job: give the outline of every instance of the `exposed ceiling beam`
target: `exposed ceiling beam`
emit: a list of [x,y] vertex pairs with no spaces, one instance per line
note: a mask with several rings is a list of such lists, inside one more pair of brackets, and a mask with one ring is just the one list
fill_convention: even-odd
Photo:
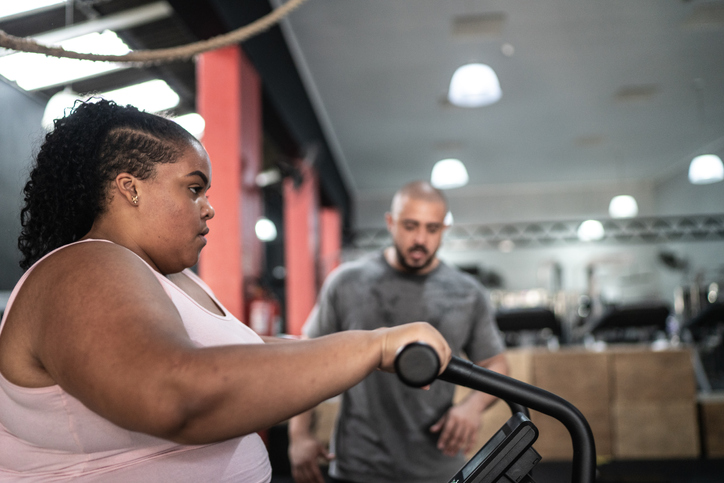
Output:
[[33,37],[33,39],[42,44],[53,44],[76,37],[105,30],[122,30],[131,28],[169,17],[174,13],[173,8],[164,0],[160,1],[107,16],[44,33]]

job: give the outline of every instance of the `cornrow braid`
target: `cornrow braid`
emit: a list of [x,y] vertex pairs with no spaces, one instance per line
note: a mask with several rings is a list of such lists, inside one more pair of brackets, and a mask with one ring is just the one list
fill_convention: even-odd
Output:
[[131,106],[120,106],[109,100],[90,99],[76,104],[70,114],[54,121],[54,129],[46,135],[24,189],[24,206],[21,211],[21,233],[18,240],[18,246],[23,256],[20,265],[25,270],[50,251],[79,239],[89,232],[94,222],[106,209],[109,201],[109,188],[118,174],[127,172],[141,179],[152,178],[158,163],[174,163],[196,139],[176,123],[166,118],[141,111]]

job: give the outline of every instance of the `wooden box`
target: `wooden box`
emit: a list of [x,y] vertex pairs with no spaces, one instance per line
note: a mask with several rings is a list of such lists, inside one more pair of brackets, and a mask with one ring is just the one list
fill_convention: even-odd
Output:
[[331,439],[339,409],[341,400],[341,396],[337,396],[321,403],[314,409],[313,429],[315,437],[326,446],[329,447],[329,443]]
[[[471,449],[467,456],[470,458],[499,430],[512,415],[510,408],[504,401],[497,401],[483,413],[481,421],[481,427],[476,442]],[[532,355],[529,350],[513,350],[506,351],[506,356],[509,368],[509,376],[527,383],[532,383],[532,374],[531,361]],[[455,394],[454,401],[457,402],[468,394],[470,389],[458,386]]]
[[612,409],[613,431],[613,456],[617,459],[630,459],[697,458],[700,452],[696,408],[695,404],[686,401],[665,403],[658,401],[651,402],[624,402],[614,403]]
[[651,402],[696,401],[696,382],[690,352],[686,350],[678,350],[652,351],[647,348],[640,348],[634,347],[629,349],[618,349],[612,352],[612,400],[616,402]]
[[[534,447],[541,455],[544,461],[572,461],[573,451],[571,437],[569,432],[561,422],[549,416],[536,412],[532,412],[532,420],[539,430],[539,437]],[[597,457],[609,457],[612,453],[611,444],[612,440],[610,411],[608,405],[589,406],[577,405],[578,409],[583,413],[591,428],[595,442]]]
[[632,346],[617,348],[611,351],[611,363],[613,456],[618,459],[685,458],[697,458],[700,452],[696,402],[696,382],[689,350],[679,349],[652,351],[647,347]]
[[551,392],[569,401],[577,406],[585,403],[589,405],[607,405],[609,398],[609,381],[608,354],[601,352],[591,352],[580,350],[536,353],[533,358],[533,380],[536,386]]
[[720,392],[707,395],[701,396],[699,402],[701,413],[701,429],[702,437],[708,458],[724,458],[724,392]]
[[[533,369],[533,377],[535,385],[569,401],[586,417],[594,436],[598,456],[607,456],[611,454],[611,437],[609,369],[609,357],[607,353],[581,350],[563,350],[558,352],[536,353],[532,359]],[[545,460],[570,460],[572,456],[572,445],[570,435],[562,423],[548,416],[538,413],[533,413],[532,418],[540,433],[538,441],[534,446]]]

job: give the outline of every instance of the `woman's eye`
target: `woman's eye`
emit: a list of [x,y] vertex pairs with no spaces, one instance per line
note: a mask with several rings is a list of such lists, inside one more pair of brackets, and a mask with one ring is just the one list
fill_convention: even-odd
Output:
[[199,187],[191,187],[188,189],[190,189],[192,193],[197,194],[201,191],[201,188]]

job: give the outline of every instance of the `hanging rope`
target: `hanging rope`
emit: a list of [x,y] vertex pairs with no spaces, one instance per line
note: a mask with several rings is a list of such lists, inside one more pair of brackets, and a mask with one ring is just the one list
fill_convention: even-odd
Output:
[[171,61],[186,60],[200,53],[239,43],[268,29],[307,0],[290,0],[252,23],[228,33],[209,39],[177,47],[161,49],[133,51],[123,55],[106,55],[83,53],[66,50],[61,47],[48,46],[40,44],[29,38],[17,37],[0,30],[0,47],[18,51],[43,54],[56,57],[108,62],[124,62],[140,64],[158,64]]

